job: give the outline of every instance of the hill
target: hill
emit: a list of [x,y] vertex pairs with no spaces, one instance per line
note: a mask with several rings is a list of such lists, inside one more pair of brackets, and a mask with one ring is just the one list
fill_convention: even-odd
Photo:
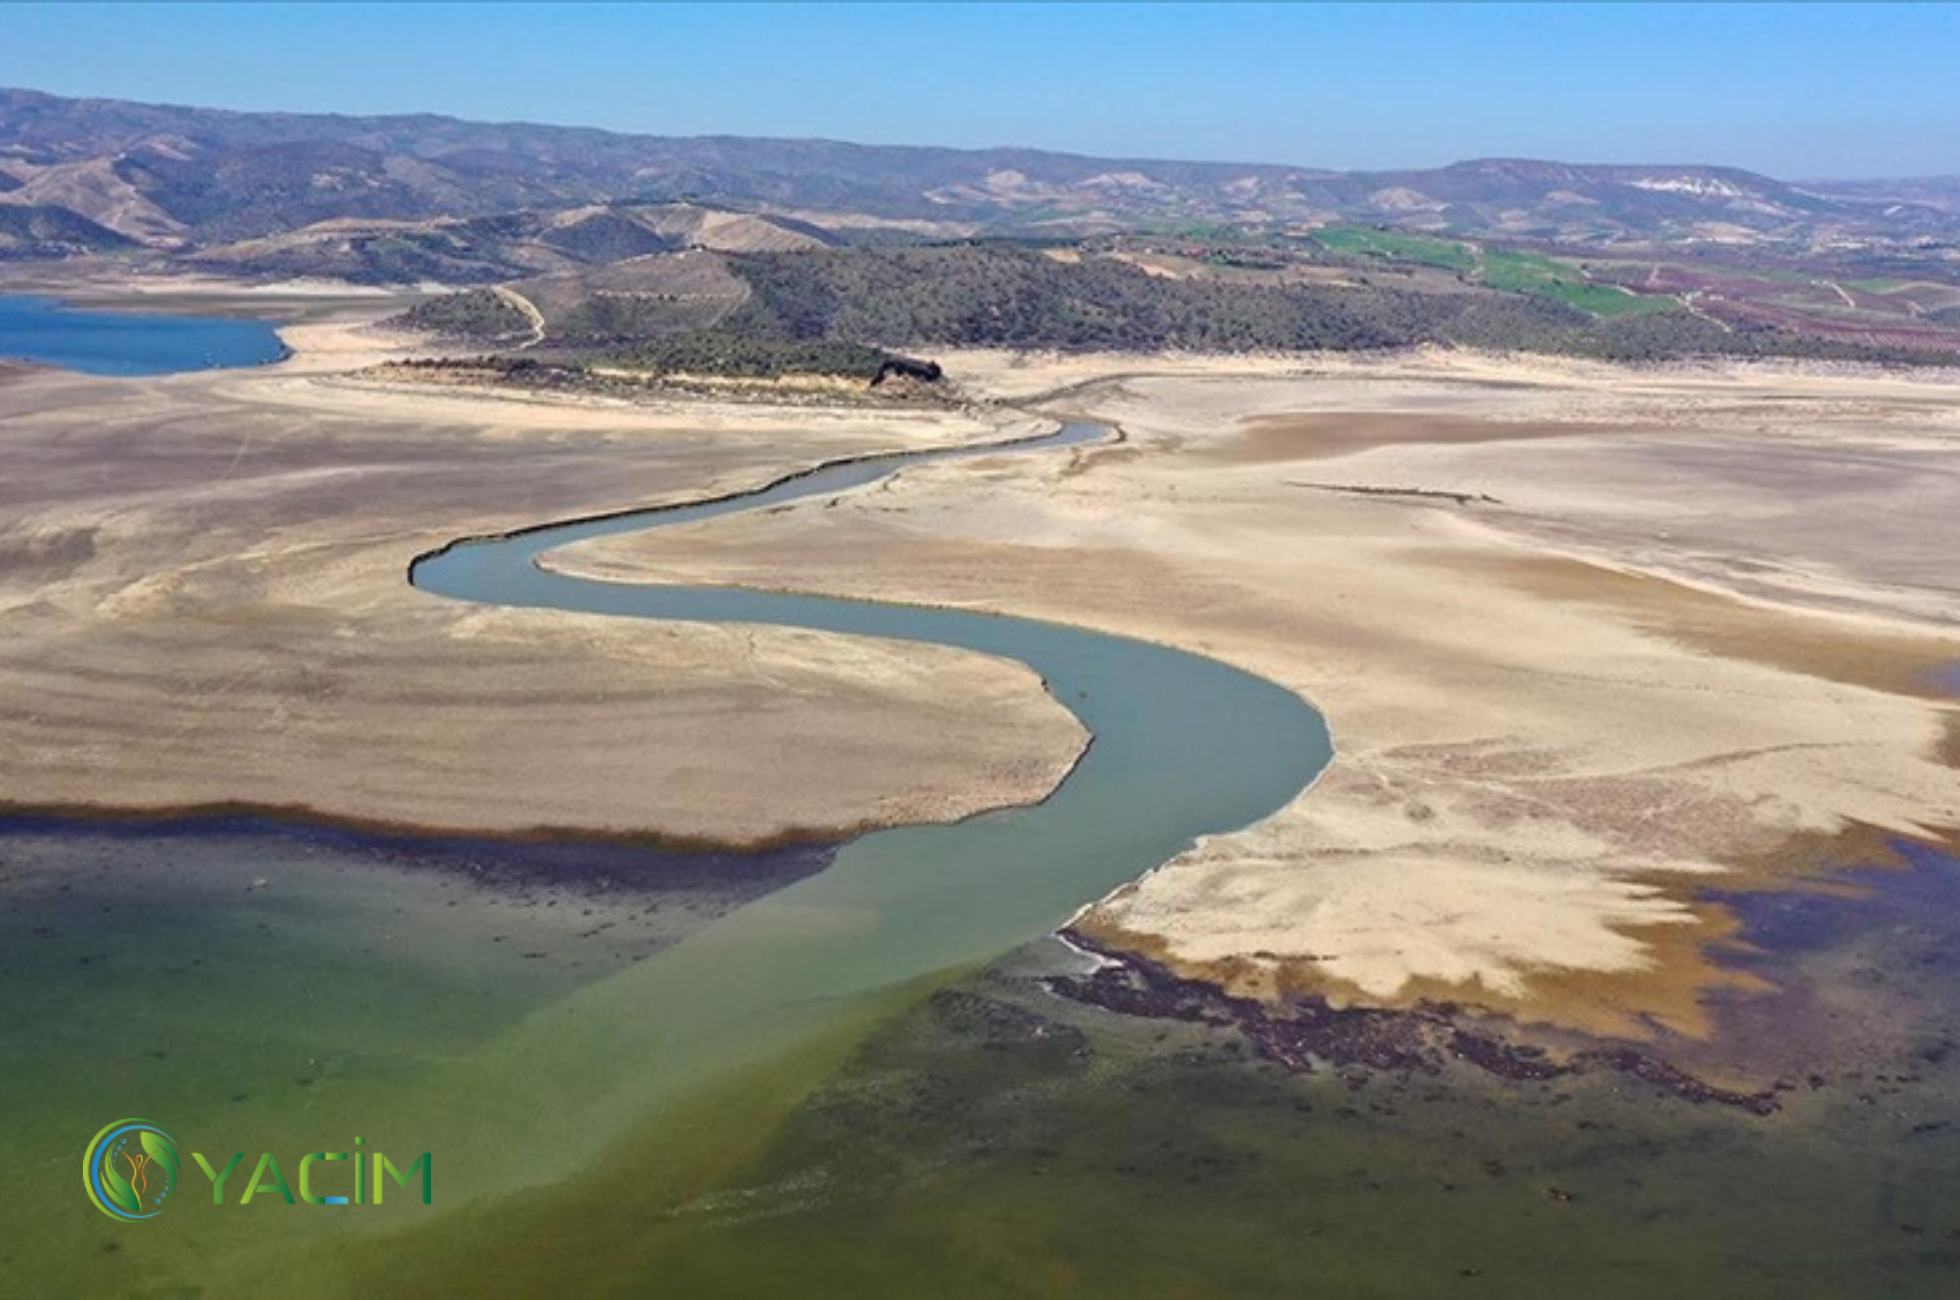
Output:
[[[1705,355],[1806,357],[1874,361],[1949,363],[1960,350],[1960,333],[1927,329],[1884,334],[1821,331],[1792,316],[1717,320],[1667,294],[1644,295],[1587,274],[1585,267],[1541,256],[1483,251],[1483,281],[1361,280],[1321,284],[1289,281],[1282,270],[1229,277],[1149,273],[1117,254],[1069,249],[1063,257],[1015,246],[964,246],[889,250],[854,249],[731,257],[727,264],[751,289],[748,298],[719,321],[719,328],[770,338],[825,339],[904,350],[934,345],[1035,349],[1152,351],[1359,350],[1428,344],[1549,352],[1637,362]],[[1638,310],[1603,309],[1604,301],[1635,301]]]
[[62,257],[132,248],[134,241],[64,208],[30,204],[11,204],[0,202],[0,259]]
[[493,283],[691,248],[733,252],[778,251],[829,246],[837,237],[807,222],[689,204],[587,204],[562,210],[527,210],[481,217],[420,220],[337,219],[318,222],[296,230],[207,247],[188,256],[206,268],[242,275],[335,277],[359,283],[436,282],[450,284]]
[[1920,207],[1951,214],[1960,213],[1960,176],[1816,183],[1812,188],[1822,194],[1859,202]]
[[[1624,361],[1663,361],[1703,355],[1804,357],[1887,362],[1949,362],[1960,350],[1960,333],[1923,320],[1888,334],[1806,328],[1785,315],[1722,321],[1672,295],[1637,293],[1553,258],[1480,252],[1482,279],[1392,276],[1315,282],[1293,279],[1288,268],[1228,275],[1143,269],[1122,243],[1041,250],[1005,242],[892,249],[847,248],[725,255],[701,251],[651,255],[605,268],[555,275],[430,301],[395,322],[549,362],[554,383],[585,366],[606,375],[637,367],[750,377],[771,367],[833,365],[841,358],[926,354],[947,347],[1155,352],[1165,350],[1220,352],[1384,349],[1425,344],[1558,353]],[[1503,267],[1504,288],[1491,285],[1492,267]]]
[[1680,245],[1812,247],[1835,242],[1886,245],[1954,239],[1960,215],[1939,196],[1896,186],[1880,197],[1853,187],[1807,189],[1732,168],[1689,166],[1585,166],[1515,159],[1480,160],[1432,170],[1345,173],[1280,165],[1098,158],[1026,149],[963,150],[761,138],[640,136],[577,128],[475,123],[431,115],[375,117],[250,113],[56,97],[25,90],[0,90],[0,203],[59,207],[142,244],[161,249],[232,247],[330,222],[423,222],[498,217],[515,212],[688,199],[742,212],[833,213],[863,222],[904,223],[925,236],[966,234],[977,228],[1081,234],[1138,227],[1219,223],[1262,226],[1362,222],[1470,236],[1607,246]]

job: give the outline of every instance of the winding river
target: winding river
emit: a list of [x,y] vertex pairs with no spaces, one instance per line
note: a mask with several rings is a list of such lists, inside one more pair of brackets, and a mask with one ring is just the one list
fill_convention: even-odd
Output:
[[1028,664],[1094,738],[1067,778],[1041,804],[863,835],[838,849],[828,867],[764,894],[633,960],[572,943],[534,963],[531,899],[448,890],[446,875],[375,866],[361,845],[219,828],[165,832],[32,827],[0,842],[0,866],[33,865],[1,900],[33,934],[0,971],[0,1039],[37,1066],[0,1079],[0,1101],[37,1120],[0,1137],[14,1167],[69,1169],[81,1141],[114,1114],[156,1111],[191,1150],[277,1150],[283,1159],[365,1138],[369,1150],[433,1152],[441,1172],[435,1205],[343,1214],[186,1206],[165,1231],[130,1234],[114,1255],[98,1251],[92,1212],[31,1186],[0,1187],[0,1204],[24,1242],[9,1267],[37,1293],[114,1293],[173,1283],[224,1294],[265,1294],[304,1273],[321,1294],[448,1293],[482,1280],[484,1250],[519,1243],[532,1268],[626,1267],[639,1235],[733,1175],[737,1162],[872,1038],[932,992],[1054,930],[1085,904],[1169,860],[1200,836],[1246,826],[1288,803],[1329,761],[1322,719],[1292,691],[1214,660],[1125,637],[1004,615],[716,587],[634,585],[586,580],[539,567],[546,553],[585,540],[830,498],[927,463],[982,456],[1063,454],[1111,436],[1104,426],[1076,421],[1042,438],[838,462],[746,494],[457,542],[412,564],[410,581],[434,598],[628,618],[768,624],[963,648]]
[[[574,577],[540,568],[541,556],[577,542],[823,497],[875,483],[916,465],[986,455],[1047,453],[1110,437],[1104,425],[1072,421],[1050,435],[1008,443],[879,456],[828,465],[750,493],[458,542],[414,562],[410,581],[429,594],[473,602],[643,619],[767,624],[959,647],[1028,664],[1094,738],[1066,780],[1041,804],[989,812],[953,824],[904,827],[867,834],[845,846],[828,869],[752,903],[642,963],[528,1019],[491,1048],[508,1069],[478,1059],[469,1070],[472,1117],[480,1124],[500,1102],[481,1090],[484,1079],[533,1077],[531,1085],[501,1091],[506,1123],[554,1126],[550,1144],[568,1156],[625,1122],[657,1092],[706,1084],[725,1069],[787,1051],[819,1032],[827,1016],[886,990],[994,958],[1061,925],[1082,905],[1164,863],[1202,836],[1244,827],[1298,796],[1329,760],[1332,748],[1322,718],[1289,689],[1212,659],[1129,638],[1043,621],[984,613],[722,587],[624,585]],[[548,1060],[579,1060],[579,1071],[538,1080],[531,1072]]]

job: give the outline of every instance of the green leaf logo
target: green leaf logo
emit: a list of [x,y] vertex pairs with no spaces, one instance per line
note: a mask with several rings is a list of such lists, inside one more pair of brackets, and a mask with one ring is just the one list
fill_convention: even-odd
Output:
[[111,1167],[105,1167],[102,1172],[105,1197],[126,1215],[133,1217],[140,1212],[141,1207],[136,1194],[129,1182]]
[[112,1218],[131,1221],[155,1217],[176,1185],[181,1165],[174,1142],[166,1131],[143,1119],[124,1119],[105,1127],[86,1148],[83,1165],[85,1188],[96,1207]]
[[140,1140],[143,1150],[160,1166],[166,1171],[170,1181],[174,1184],[179,1172],[178,1156],[172,1141],[158,1130],[145,1129],[140,1131]]

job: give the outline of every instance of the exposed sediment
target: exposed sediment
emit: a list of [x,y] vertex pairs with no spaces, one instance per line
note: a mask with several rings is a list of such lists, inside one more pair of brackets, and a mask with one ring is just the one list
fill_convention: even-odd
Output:
[[1652,1053],[1629,1044],[1597,1045],[1561,1054],[1507,1036],[1502,1030],[1473,1028],[1458,1005],[1420,1001],[1406,1008],[1336,1007],[1323,997],[1305,994],[1278,1002],[1230,995],[1208,981],[1182,978],[1147,957],[1102,948],[1088,935],[1072,930],[1065,933],[1070,942],[1106,958],[1104,964],[1087,976],[1050,976],[1046,985],[1057,994],[1127,1015],[1174,1019],[1237,1028],[1262,1057],[1298,1073],[1361,1067],[1374,1071],[1439,1075],[1450,1060],[1466,1062],[1494,1076],[1513,1081],[1549,1080],[1594,1071],[1611,1071],[1635,1077],[1682,1099],[1769,1114],[1778,1108],[1775,1090],[1739,1091],[1712,1085]]
[[409,559],[459,536],[749,487],[822,460],[1030,433],[1033,425],[946,412],[819,411],[678,401],[652,407],[590,401],[522,402],[471,392],[402,392],[337,377],[380,356],[381,343],[357,327],[384,307],[360,299],[349,322],[290,329],[299,356],[277,367],[109,382],[38,370],[7,383],[3,402],[12,472],[0,488],[0,600],[9,634],[0,650],[0,795],[13,811],[157,815],[230,806],[349,826],[542,838],[653,838],[675,848],[836,841],[873,826],[946,820],[1043,797],[1068,770],[1086,737],[1025,668],[976,655],[775,628],[644,626],[551,611],[471,609],[423,596],[402,581]]
[[[952,355],[947,364],[972,389],[1008,399],[1067,390],[1071,407],[1123,424],[1129,444],[1052,459],[923,467],[883,490],[812,508],[585,544],[553,555],[555,569],[611,579],[773,585],[794,560],[798,586],[837,595],[1000,610],[1157,640],[1221,658],[1298,691],[1329,718],[1340,756],[1311,792],[1260,825],[1208,840],[1078,918],[1085,935],[1236,995],[1278,1001],[1316,993],[1345,1008],[1458,1004],[1613,1040],[1710,1034],[1709,997],[1766,992],[1762,977],[1720,961],[1737,919],[1709,887],[1789,888],[1830,863],[1792,848],[1863,826],[1876,835],[1929,839],[1960,820],[1950,704],[1932,674],[1960,656],[1960,600],[1940,536],[1960,505],[1960,421],[1952,378],[1732,366],[1662,372],[1465,357],[1137,360]],[[1431,497],[1310,493],[1289,483],[1391,483]]]

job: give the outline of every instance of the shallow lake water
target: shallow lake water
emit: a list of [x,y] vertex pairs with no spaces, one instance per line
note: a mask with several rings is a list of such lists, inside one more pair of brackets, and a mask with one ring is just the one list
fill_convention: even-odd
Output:
[[0,356],[105,376],[137,376],[267,364],[284,358],[288,353],[273,327],[261,322],[228,318],[98,311],[69,307],[47,298],[0,295]]
[[[753,1102],[723,1115],[737,1130],[767,1124],[879,1021],[941,984],[1065,922],[1076,908],[1169,858],[1200,835],[1246,825],[1285,804],[1325,765],[1330,749],[1320,718],[1293,693],[1212,659],[1082,629],[984,614],[731,590],[610,586],[541,571],[540,553],[597,532],[644,528],[852,488],[922,460],[1004,452],[998,448],[880,458],[825,470],[731,502],[624,517],[453,547],[415,567],[416,586],[452,598],[636,617],[772,623],[961,646],[1029,663],[1096,738],[1063,785],[1043,803],[940,825],[872,833],[842,848],[822,871],[788,881],[635,962],[582,982],[552,982],[550,968],[483,967],[481,947],[424,926],[433,895],[378,915],[363,892],[292,883],[306,873],[278,863],[286,888],[207,884],[187,862],[182,887],[137,910],[140,946],[179,950],[154,971],[126,958],[37,964],[15,977],[22,1004],[68,1008],[97,1029],[44,1050],[43,1082],[98,1070],[108,1025],[128,1021],[132,1038],[155,1038],[172,1013],[164,975],[189,980],[201,1018],[227,1030],[122,1061],[114,1095],[162,1097],[186,1146],[256,1144],[302,1152],[365,1130],[440,1153],[444,1192],[431,1232],[470,1235],[468,1206],[515,1202],[606,1163],[623,1144],[663,1143],[665,1174],[691,1186],[728,1156],[689,1115],[757,1088]],[[246,1220],[213,1207],[186,1206],[172,1216],[193,1224],[121,1240],[105,1261],[64,1240],[58,1215],[13,1265],[27,1275],[89,1280],[136,1271],[181,1281],[194,1266],[249,1291],[315,1238],[330,1242],[308,1260],[317,1277],[351,1266],[342,1241],[400,1227],[390,1218],[312,1215]],[[284,1090],[287,1106],[260,1108],[255,1125],[214,1099],[256,1087]],[[1029,455],[1104,437],[1099,426],[1074,425],[1018,448]],[[181,952],[201,948],[230,959],[231,979],[214,981]],[[397,1269],[444,1251],[395,1241],[387,1255]],[[376,958],[379,931],[416,935],[391,961]],[[28,1163],[45,1164],[53,1125],[38,1127]],[[459,986],[483,980],[483,1000],[456,1002]],[[46,1016],[11,1033],[12,1045],[30,1042]],[[168,1070],[181,1082],[164,1088],[151,1077]],[[104,977],[122,963],[129,980]]]
[[[1280,1068],[1229,1026],[1114,1015],[1061,995],[1068,955],[1040,946],[930,994],[872,1035],[706,1187],[680,1188],[651,1176],[664,1146],[648,1138],[574,1184],[495,1209],[470,1249],[510,1287],[659,1291],[665,1279],[694,1294],[910,1295],[926,1280],[933,1295],[1716,1297],[1952,1297],[1960,1272],[1960,862],[1907,846],[1908,866],[1843,872],[1844,892],[1753,896],[1742,903],[1747,966],[1787,991],[1723,1013],[1742,1044],[1730,1063],[1777,1087],[1778,1107],[1768,1115],[1687,1097],[1611,1070],[1545,1080],[1501,1079],[1464,1060],[1399,1071],[1318,1063],[1307,1074]],[[1802,1030],[1805,1070],[1789,1075],[1780,1040],[1752,1041],[1765,1024]],[[425,1259],[418,1278],[432,1285],[467,1247],[453,1239]]]

